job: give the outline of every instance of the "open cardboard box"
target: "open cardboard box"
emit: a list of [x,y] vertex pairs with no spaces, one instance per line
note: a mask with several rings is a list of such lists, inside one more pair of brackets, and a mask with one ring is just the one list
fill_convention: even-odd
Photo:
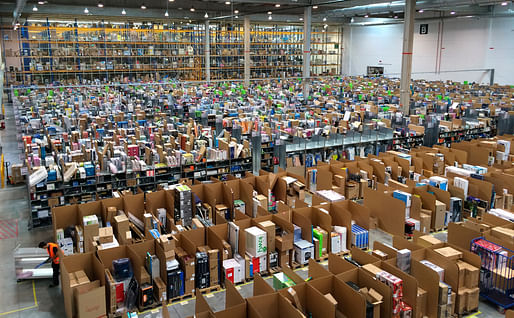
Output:
[[[346,284],[346,282],[353,282],[361,288],[373,289],[379,293],[383,298],[380,304],[380,317],[391,317],[392,313],[392,292],[390,287],[381,282],[377,280],[368,273],[362,268],[358,268],[347,271],[335,276]],[[365,314],[365,305],[363,308]]]
[[52,216],[52,222],[54,237],[54,242],[57,242],[57,238],[56,229],[64,229],[70,226],[73,226],[81,224],[81,221],[79,220],[78,205],[74,204],[75,205],[71,205],[55,207],[51,208]]
[[[382,192],[376,191],[369,188],[366,188],[364,192],[364,204],[370,211],[370,216],[377,218],[379,228],[391,234],[403,236],[405,229],[405,225],[403,221],[399,223],[399,220],[405,220],[405,205],[403,201],[396,199],[389,195]],[[383,208],[387,206],[387,210]]]
[[[106,314],[106,298],[105,285],[104,268],[100,262],[93,253],[85,253],[83,254],[77,254],[61,258],[60,266],[61,270],[61,283],[64,300],[65,313],[67,318],[72,318],[76,317],[85,318],[95,318]],[[75,290],[79,287],[71,288],[70,281],[70,274],[81,270],[84,271],[91,283],[84,285],[80,285],[81,289],[77,293]]]
[[247,299],[247,318],[302,318],[306,317],[292,304],[292,302],[279,293],[273,293],[271,294],[266,294],[252,297]]
[[287,299],[299,310],[307,317],[307,313],[312,313],[312,317],[335,317],[336,306],[330,301],[318,290],[309,284],[301,284],[291,287],[282,289],[278,292]]
[[302,238],[308,242],[312,242],[313,238],[312,229],[318,226],[322,229],[327,233],[326,238],[326,242],[323,242],[323,247],[325,250],[315,255],[317,260],[320,254],[326,255],[331,251],[330,246],[330,234],[332,230],[332,220],[330,215],[321,211],[315,207],[307,207],[305,208],[293,209],[293,223],[302,228]]

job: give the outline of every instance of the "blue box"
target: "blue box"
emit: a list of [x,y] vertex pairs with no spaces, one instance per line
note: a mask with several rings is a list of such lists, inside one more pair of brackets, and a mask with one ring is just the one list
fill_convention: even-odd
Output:
[[57,179],[57,174],[55,170],[51,170],[48,172],[47,181],[56,181]]
[[84,168],[86,172],[86,175],[87,177],[92,176],[96,175],[95,174],[95,167],[91,164],[86,164],[85,163]]

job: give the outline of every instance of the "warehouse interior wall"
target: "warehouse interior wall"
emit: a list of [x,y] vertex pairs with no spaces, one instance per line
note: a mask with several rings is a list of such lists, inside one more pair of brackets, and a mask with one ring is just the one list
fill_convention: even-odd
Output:
[[[514,57],[514,17],[479,17],[465,18],[449,19],[417,22],[414,29],[413,74],[414,79],[463,81],[489,83],[490,77],[490,71],[465,71],[463,70],[494,69],[494,82],[501,84],[512,84],[514,80],[514,65],[512,61]],[[399,77],[401,70],[403,24],[392,24],[388,25],[358,26],[343,26],[343,75],[365,75],[367,66],[383,66],[385,75],[389,77]],[[420,34],[420,24],[428,24],[428,34]]]

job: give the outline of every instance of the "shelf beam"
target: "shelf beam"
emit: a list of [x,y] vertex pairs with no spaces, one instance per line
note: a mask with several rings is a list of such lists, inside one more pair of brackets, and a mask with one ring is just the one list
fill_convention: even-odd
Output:
[[310,84],[310,71],[311,67],[310,63],[311,55],[311,24],[312,10],[311,6],[309,6],[304,8],[304,36],[303,59],[303,94],[306,99],[309,95],[310,87],[309,82]]
[[404,24],[403,39],[402,64],[400,86],[400,105],[404,115],[409,115],[410,105],[410,87],[412,68],[413,40],[414,20],[416,0],[405,0],[405,11]]
[[205,33],[204,42],[205,40],[204,47],[205,59],[205,63],[206,83],[210,83],[211,78],[210,77],[210,60],[211,62],[210,55],[210,37],[209,20],[205,20]]
[[251,61],[250,58],[250,17],[245,15],[244,20],[244,84],[247,88],[250,84],[250,75],[251,77],[250,71],[251,73],[250,66]]

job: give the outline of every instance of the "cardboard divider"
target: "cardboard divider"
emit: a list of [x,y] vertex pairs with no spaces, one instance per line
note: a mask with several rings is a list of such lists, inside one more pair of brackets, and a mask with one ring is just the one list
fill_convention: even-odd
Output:
[[[335,306],[322,294],[319,291],[309,284],[303,284],[299,285],[296,285],[290,288],[284,288],[278,292],[294,304],[306,315],[307,313],[311,313],[313,317],[335,317]],[[291,295],[290,290],[294,290],[295,296]]]
[[428,267],[416,260],[411,260],[411,274],[418,282],[418,286],[427,292],[427,303],[425,316],[426,315],[431,318],[437,318],[438,316],[439,283],[439,277],[437,273]]
[[330,253],[328,257],[328,271],[335,275],[349,271],[357,268],[355,265],[347,261],[342,257],[339,256],[332,253]]
[[253,296],[257,296],[267,294],[271,294],[275,292],[275,291],[272,286],[265,281],[259,273],[255,273],[254,275],[253,284]]
[[174,210],[174,199],[169,191],[161,190],[160,191],[152,192],[146,194],[146,212],[151,214],[157,217],[157,209],[162,208],[166,209],[167,215],[170,220],[173,220]]
[[[325,205],[317,206],[318,209],[324,209],[328,211],[332,219],[332,226],[341,226],[346,227],[347,233],[346,242],[351,242],[351,224],[353,216],[352,212],[348,209],[354,208],[354,201],[345,201],[340,202],[336,203],[332,203]],[[357,218],[356,223],[364,228],[368,228],[369,222],[369,213],[365,207],[359,205],[357,208],[365,213],[355,213],[355,217]],[[366,212],[368,212],[368,217],[366,220]]]
[[380,263],[381,260],[378,258],[358,248],[354,247],[353,246],[350,250],[352,259],[356,261],[358,263],[362,265],[369,264],[375,264]]
[[[65,314],[67,318],[77,317],[77,311],[85,312],[90,311],[97,316],[106,315],[106,298],[105,283],[104,268],[94,253],[83,253],[60,258],[61,280],[62,291],[64,299]],[[95,285],[86,293],[77,294],[75,291],[77,287],[72,288],[70,284],[70,274],[82,270],[86,274],[90,282],[98,281],[99,283]],[[77,303],[78,297],[80,301]]]
[[365,296],[354,290],[344,282],[332,275],[333,276],[326,276],[315,279],[308,283],[323,295],[330,294],[337,302],[336,309],[342,313],[347,317],[358,317],[362,318],[366,317],[366,301]]
[[207,312],[212,313],[212,311],[208,303],[205,299],[202,293],[198,290],[196,290],[195,293],[195,318],[197,313],[205,313]]
[[365,287],[368,288],[372,288],[378,292],[379,294],[383,296],[383,302],[380,306],[380,317],[391,317],[392,305],[392,292],[389,286],[388,286],[372,277],[371,275],[361,268],[358,268],[336,275],[336,277],[344,282],[352,282],[356,284],[361,288]]
[[129,212],[139,219],[139,220],[144,221],[144,217],[143,216],[145,212],[144,192],[139,194],[133,195],[127,195],[123,197],[124,206],[124,210],[128,217],[129,213]]
[[418,284],[417,279],[401,270],[397,267],[390,264],[386,262],[382,262],[379,267],[390,273],[403,280],[403,301],[409,305],[413,308],[413,317],[417,317],[417,310],[416,306],[417,300]]
[[304,316],[299,310],[294,307],[292,303],[279,293],[274,293],[272,294],[268,294],[252,297],[247,299],[247,318],[303,318]]
[[187,254],[194,257],[197,251],[197,247],[206,245],[206,228],[197,228],[199,229],[194,229],[187,231],[183,231],[180,238],[181,246]]
[[252,216],[253,206],[253,187],[249,184],[239,179],[233,180],[224,182],[224,192],[226,196],[225,199],[226,201],[231,200],[232,202],[232,209],[233,207],[233,201],[238,199],[243,201],[245,204],[245,212],[247,216]]
[[73,205],[54,207],[51,209],[52,215],[52,222],[54,237],[54,242],[57,242],[57,238],[56,229],[64,229],[70,226],[73,226],[81,224],[80,217],[79,219],[78,205],[75,204]]
[[[97,251],[97,256],[99,260],[103,267],[102,271],[105,269],[109,269],[113,274],[114,272],[112,262],[115,260],[123,258],[129,258],[130,260],[133,271],[134,271],[134,261],[129,253],[128,246],[121,246],[109,249]],[[100,279],[105,286],[105,278],[103,275]]]
[[451,222],[453,223],[449,223],[448,227],[447,242],[466,250],[469,250],[471,246],[471,241],[476,238],[483,236],[484,235],[480,231],[476,231],[467,227],[462,224],[455,223]]
[[[405,203],[386,194],[373,190],[369,188],[365,188],[364,195],[364,206],[368,207],[372,215],[378,219],[380,228],[394,235],[404,235],[405,227],[404,221],[400,222],[397,220],[405,220]],[[387,210],[383,208],[387,206]]]
[[308,273],[308,277],[310,277],[314,279],[327,276],[331,276],[334,275],[323,266],[311,258],[312,259],[309,259]]

